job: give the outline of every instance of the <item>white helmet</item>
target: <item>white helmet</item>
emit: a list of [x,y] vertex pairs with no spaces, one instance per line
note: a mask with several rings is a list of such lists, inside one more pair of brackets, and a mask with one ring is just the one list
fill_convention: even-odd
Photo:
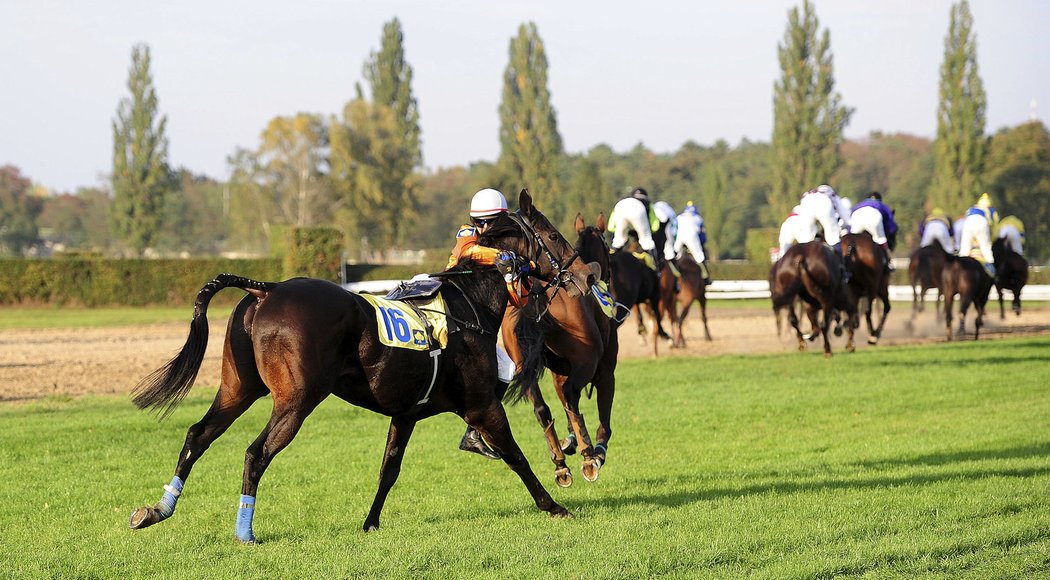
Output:
[[817,192],[830,196],[836,195],[835,190],[829,185],[824,184],[817,187]]
[[486,188],[475,193],[472,199],[470,207],[470,216],[473,218],[482,218],[491,217],[508,211],[507,201],[503,194],[497,190],[490,188]]

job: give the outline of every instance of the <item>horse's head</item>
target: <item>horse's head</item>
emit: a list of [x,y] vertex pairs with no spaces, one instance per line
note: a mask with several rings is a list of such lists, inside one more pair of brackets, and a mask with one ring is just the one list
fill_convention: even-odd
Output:
[[[504,228],[488,231],[480,237],[479,244],[513,250],[519,254],[528,258],[537,264],[537,270],[534,275],[555,288],[564,288],[570,297],[576,297],[586,293],[590,285],[589,279],[594,273],[581,261],[573,248],[568,242],[533,203],[527,190],[522,190],[519,196],[519,210],[505,216],[516,225],[521,234],[522,239],[517,242],[510,242],[514,247],[501,246],[493,239],[501,234],[506,235]],[[498,226],[502,223],[502,219],[493,225]]]
[[604,235],[606,224],[604,213],[600,213],[595,226],[587,226],[582,215],[577,213],[575,224],[575,228],[578,236],[575,249],[582,261],[590,267],[592,263],[597,265],[598,271],[594,273],[596,279],[608,281],[610,276],[610,269],[609,248],[605,240]]

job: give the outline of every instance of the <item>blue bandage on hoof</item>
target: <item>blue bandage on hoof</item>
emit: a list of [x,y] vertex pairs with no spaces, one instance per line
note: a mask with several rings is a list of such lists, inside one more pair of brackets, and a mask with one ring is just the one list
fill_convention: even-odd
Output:
[[164,487],[165,492],[161,499],[155,507],[162,519],[166,519],[172,515],[175,509],[177,501],[183,489],[184,483],[178,476],[174,476],[170,484]]
[[252,528],[252,523],[254,515],[255,498],[247,495],[241,495],[239,505],[235,533],[236,538],[240,541],[246,543],[255,543],[256,541]]

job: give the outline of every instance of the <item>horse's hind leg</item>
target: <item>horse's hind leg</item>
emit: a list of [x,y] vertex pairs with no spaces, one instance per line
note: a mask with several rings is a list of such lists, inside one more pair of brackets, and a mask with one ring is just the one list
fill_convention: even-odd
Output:
[[[224,352],[221,384],[212,405],[201,420],[189,428],[171,483],[165,487],[165,493],[156,505],[137,508],[131,516],[129,526],[134,529],[144,528],[164,520],[173,514],[178,498],[194,464],[218,437],[257,400],[267,393],[267,389],[259,377],[254,365],[238,367],[236,360],[250,360],[250,350],[245,350],[245,345],[235,341],[227,340]],[[238,354],[234,356],[235,349]]]
[[391,421],[388,433],[387,443],[381,467],[377,492],[363,527],[364,531],[368,532],[379,529],[381,512],[388,494],[399,476],[405,449],[415,426],[416,422],[407,419],[394,417]]
[[702,294],[699,299],[700,307],[700,313],[703,324],[705,336],[705,340],[712,341],[712,337],[709,330],[707,318],[706,313],[706,308],[707,302],[706,295]]
[[477,426],[489,443],[499,454],[504,461],[521,479],[539,509],[547,512],[553,517],[572,517],[571,513],[555,501],[545,489],[531,469],[527,459],[514,439],[504,409],[497,401],[493,401],[490,405],[483,409],[469,409],[463,418],[470,424]]
[[301,427],[305,419],[327,394],[307,398],[303,392],[299,392],[297,398],[283,397],[274,397],[274,408],[269,421],[255,441],[249,446],[246,452],[241,496],[235,531],[236,540],[246,543],[256,543],[252,525],[258,485],[263,474],[276,455],[290,443]]

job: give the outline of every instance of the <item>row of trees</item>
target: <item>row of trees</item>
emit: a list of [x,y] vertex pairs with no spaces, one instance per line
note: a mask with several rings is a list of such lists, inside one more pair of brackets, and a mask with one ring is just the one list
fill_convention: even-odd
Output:
[[13,167],[0,171],[0,246],[12,252],[35,240],[37,224],[52,239],[71,246],[113,251],[266,252],[286,227],[332,225],[344,231],[353,253],[388,247],[447,247],[452,230],[462,221],[470,194],[482,187],[495,186],[510,194],[527,185],[547,214],[564,229],[579,210],[591,221],[634,185],[641,185],[679,208],[689,199],[699,204],[707,220],[712,253],[723,258],[742,258],[748,228],[777,226],[804,190],[826,182],[855,200],[877,189],[894,206],[908,238],[925,211],[935,206],[960,214],[984,189],[992,192],[1001,212],[1021,215],[1029,225],[1029,253],[1043,260],[1050,255],[1047,241],[1050,142],[1045,125],[1033,122],[985,136],[985,96],[976,65],[976,41],[967,0],[953,5],[941,73],[937,138],[933,141],[911,136],[874,134],[856,142],[842,138],[852,112],[836,90],[829,32],[821,29],[810,1],[805,2],[789,12],[787,28],[777,51],[782,72],[773,90],[774,126],[771,144],[744,141],[735,146],[721,141],[706,147],[689,141],[674,153],[656,154],[641,144],[621,154],[602,144],[582,154],[565,153],[547,80],[548,57],[535,24],[522,25],[510,43],[499,114],[499,159],[431,172],[423,172],[418,106],[412,91],[412,71],[403,49],[403,32],[397,18],[384,25],[380,48],[364,62],[365,83],[337,116],[307,113],[276,117],[267,124],[256,147],[236,150],[228,159],[232,174],[227,184],[168,167],[166,127],[152,83],[148,47],[133,49],[127,98],[120,103],[114,123],[114,161],[111,192],[92,190],[34,200],[31,183]]

